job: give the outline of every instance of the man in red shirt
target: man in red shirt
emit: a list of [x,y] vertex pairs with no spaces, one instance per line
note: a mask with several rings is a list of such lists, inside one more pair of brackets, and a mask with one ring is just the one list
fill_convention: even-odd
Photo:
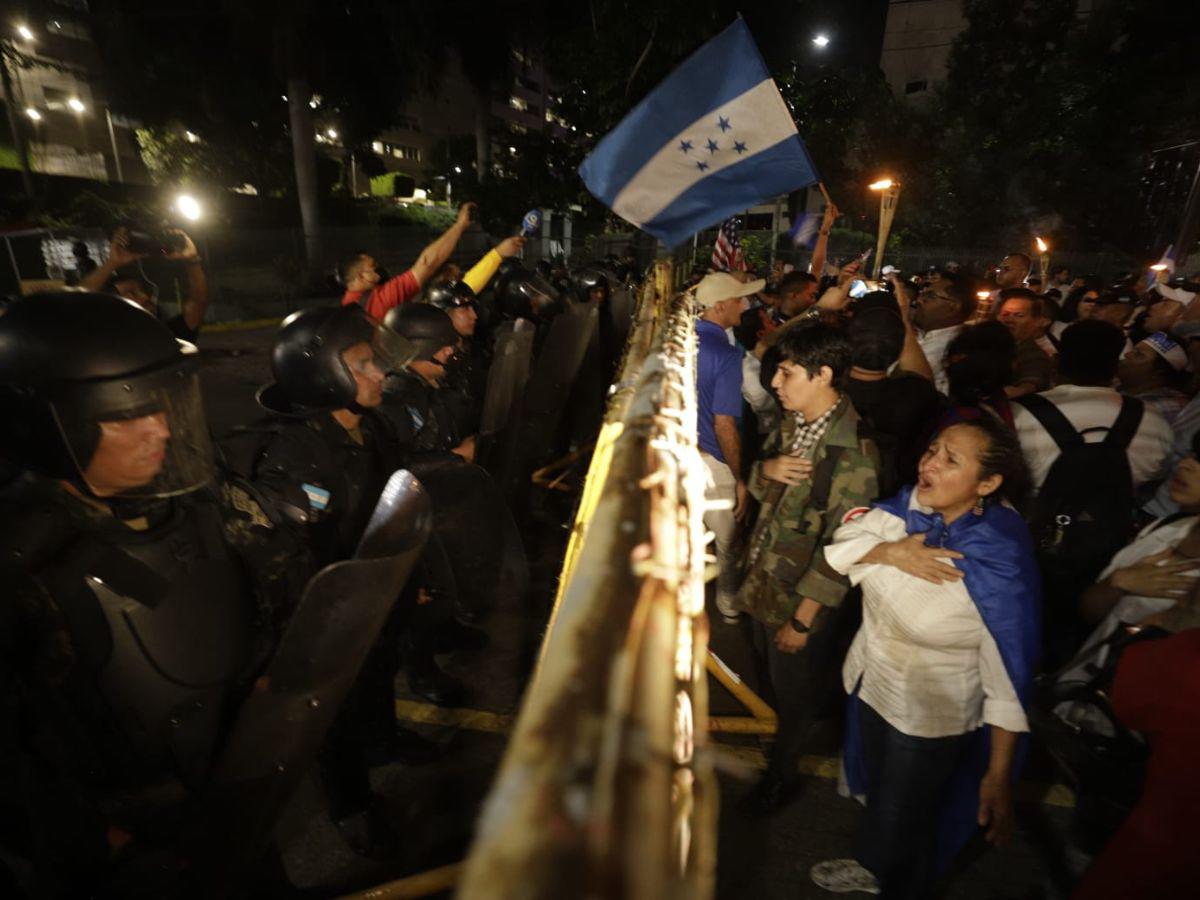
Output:
[[425,248],[411,268],[399,275],[379,285],[380,277],[374,258],[366,254],[360,254],[344,266],[342,273],[346,289],[342,301],[343,305],[361,303],[369,315],[381,321],[389,310],[415,298],[426,281],[448,260],[461,236],[470,223],[472,212],[477,208],[475,203],[469,202],[461,205],[455,223],[437,239]]

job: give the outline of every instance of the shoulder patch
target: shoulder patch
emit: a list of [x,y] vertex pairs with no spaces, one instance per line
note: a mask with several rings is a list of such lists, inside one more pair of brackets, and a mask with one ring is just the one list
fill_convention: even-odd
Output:
[[273,524],[257,500],[247,491],[239,485],[227,483],[221,487],[226,501],[232,508],[248,517],[252,525],[268,528],[272,528]]
[[331,496],[331,492],[319,486],[308,483],[303,483],[302,488],[308,497],[310,508],[315,511],[319,512],[324,510],[328,507]]
[[842,524],[846,524],[859,518],[866,514],[870,509],[869,507],[861,506],[850,509],[843,517]]

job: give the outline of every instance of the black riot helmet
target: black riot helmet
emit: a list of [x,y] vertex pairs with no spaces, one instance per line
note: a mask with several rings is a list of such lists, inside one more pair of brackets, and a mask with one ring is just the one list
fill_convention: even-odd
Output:
[[68,480],[97,497],[168,497],[193,491],[211,482],[214,473],[212,447],[203,410],[198,377],[198,356],[193,345],[175,339],[165,325],[133,303],[114,296],[82,292],[36,294],[14,304],[0,319],[0,450],[9,462],[49,477]]
[[447,312],[427,304],[404,304],[389,311],[385,319],[385,325],[413,345],[414,360],[428,361],[445,346],[457,347],[459,336]]
[[559,293],[545,278],[523,269],[514,269],[497,289],[496,298],[498,307],[504,317],[512,319],[520,318],[533,319],[548,316],[559,302]]
[[432,286],[425,293],[424,302],[431,306],[446,311],[456,308],[467,307],[478,309],[478,298],[472,287],[463,281],[452,281]]
[[572,285],[575,290],[577,299],[583,302],[589,302],[591,291],[599,286],[605,290],[605,301],[609,298],[611,291],[611,280],[609,274],[599,267],[590,266],[573,273],[572,278]]
[[271,364],[275,382],[260,389],[257,396],[259,404],[269,411],[287,415],[308,416],[340,409],[354,409],[358,389],[355,377],[342,354],[355,345],[367,343],[372,351],[374,364],[383,374],[401,369],[415,358],[416,350],[404,339],[372,318],[357,303],[333,307],[316,307],[294,313],[284,320],[275,338],[271,354]]

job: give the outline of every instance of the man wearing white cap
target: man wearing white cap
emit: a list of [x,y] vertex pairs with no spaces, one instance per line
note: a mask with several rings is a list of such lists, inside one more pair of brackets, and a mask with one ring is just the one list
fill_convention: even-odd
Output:
[[747,490],[743,475],[739,430],[742,407],[742,349],[729,343],[725,330],[738,324],[747,306],[746,298],[762,290],[766,284],[763,279],[743,283],[729,273],[719,272],[707,275],[696,287],[695,295],[700,314],[696,324],[698,340],[697,377],[698,423],[698,444],[711,476],[706,500],[727,500],[731,509],[713,509],[705,513],[704,524],[715,535],[719,574],[716,607],[726,622],[736,622],[739,614],[732,604],[738,580],[736,555],[734,549],[738,521],[744,517],[747,509]]
[[1138,343],[1122,357],[1118,367],[1118,374],[1122,393],[1137,398],[1159,413],[1171,425],[1188,402],[1188,397],[1179,387],[1180,380],[1189,363],[1187,354],[1182,346],[1164,332],[1154,332]]

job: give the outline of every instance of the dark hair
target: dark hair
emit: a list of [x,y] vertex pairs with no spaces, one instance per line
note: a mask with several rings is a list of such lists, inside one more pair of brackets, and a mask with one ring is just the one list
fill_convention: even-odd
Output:
[[790,362],[803,368],[810,378],[816,377],[822,367],[830,367],[832,374],[832,385],[837,389],[843,385],[851,365],[852,355],[850,342],[843,331],[826,323],[817,322],[799,324],[788,329],[776,345],[779,355],[779,362]]
[[853,365],[872,372],[886,371],[899,357],[903,347],[905,334],[903,323],[897,313],[885,307],[877,307],[857,312],[846,330],[851,345]]
[[776,290],[778,294],[783,295],[804,290],[806,286],[817,282],[817,278],[810,273],[798,271],[793,271],[786,274],[780,279]]
[[1015,431],[1001,420],[991,415],[984,415],[958,422],[946,428],[960,426],[973,428],[985,438],[986,444],[979,457],[980,470],[979,475],[980,481],[998,474],[1003,482],[988,499],[1006,499],[1015,506],[1020,507],[1026,498],[1031,482],[1028,466]]
[[1061,308],[1057,300],[1050,296],[1044,296],[1040,298],[1044,317],[1052,321],[1059,321],[1061,314]]
[[1027,288],[1004,288],[1000,293],[1000,304],[997,304],[997,313],[1010,300],[1028,300],[1030,304],[1030,313],[1033,318],[1040,319],[1045,315],[1045,305],[1040,297]]
[[1018,252],[1014,252],[1006,255],[1005,258],[1012,258],[1020,260],[1027,272],[1031,269],[1032,263],[1031,258],[1024,253]]
[[1074,322],[1078,317],[1078,307],[1084,296],[1088,293],[1093,291],[1099,293],[1098,289],[1094,285],[1086,284],[1080,287],[1076,288],[1069,291],[1063,303],[1061,315],[1061,320],[1067,322]]
[[1065,329],[1060,338],[1058,362],[1061,381],[1084,385],[1108,385],[1115,376],[1120,356],[1126,340],[1124,332],[1113,324],[1098,319],[1089,319],[1076,322]]
[[343,284],[348,283],[354,279],[359,273],[364,258],[367,254],[360,250],[342,261],[339,265],[338,270]]
[[975,312],[976,299],[968,279],[962,273],[942,272],[940,286],[949,298],[958,304],[962,310],[964,321],[970,319]]
[[976,405],[991,400],[1001,391],[1011,378],[1016,357],[1016,342],[1008,328],[998,321],[992,320],[964,328],[947,347],[944,368],[948,381],[948,395],[955,402],[966,405]]

